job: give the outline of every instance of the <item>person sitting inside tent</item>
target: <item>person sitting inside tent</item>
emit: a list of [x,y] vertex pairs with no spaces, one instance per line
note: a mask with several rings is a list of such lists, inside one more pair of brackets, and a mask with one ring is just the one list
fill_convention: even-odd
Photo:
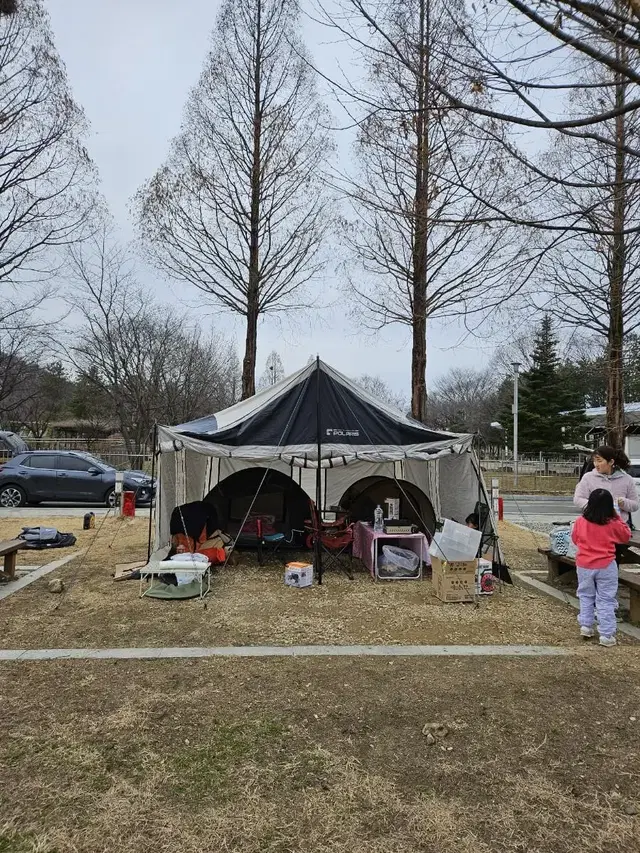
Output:
[[177,507],[173,510],[170,521],[171,547],[167,559],[178,553],[203,553],[213,565],[224,563],[226,558],[225,546],[231,540],[218,530],[218,519],[215,507],[203,501],[195,501]]
[[474,512],[467,516],[465,520],[465,525],[470,528],[476,530],[480,530],[480,519],[478,514]]

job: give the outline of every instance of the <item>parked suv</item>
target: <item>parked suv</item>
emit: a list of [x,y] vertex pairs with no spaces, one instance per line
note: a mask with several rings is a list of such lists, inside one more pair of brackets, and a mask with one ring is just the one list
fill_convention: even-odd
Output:
[[[28,503],[37,504],[46,501],[55,501],[81,503],[104,503],[110,507],[115,505],[115,484],[116,470],[88,454],[74,451],[32,451],[19,454],[0,465],[0,507],[18,507]],[[140,504],[150,503],[155,495],[155,481],[142,471],[126,471],[124,475],[123,490],[136,492],[136,501]]]
[[0,430],[0,460],[12,457],[29,450],[29,446],[20,436],[13,432],[4,430]]

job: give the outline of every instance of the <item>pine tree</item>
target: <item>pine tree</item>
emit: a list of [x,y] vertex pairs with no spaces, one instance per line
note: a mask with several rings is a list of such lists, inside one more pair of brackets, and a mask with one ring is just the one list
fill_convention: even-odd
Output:
[[575,387],[567,382],[558,357],[558,341],[554,333],[551,317],[545,314],[536,335],[531,369],[522,375],[519,396],[519,446],[523,452],[548,452],[561,451],[563,443],[583,440],[585,418],[584,413],[584,401]]

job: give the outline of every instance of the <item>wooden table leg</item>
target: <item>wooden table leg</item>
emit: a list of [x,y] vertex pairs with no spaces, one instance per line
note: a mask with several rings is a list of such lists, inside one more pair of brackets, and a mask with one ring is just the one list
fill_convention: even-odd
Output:
[[559,575],[559,564],[553,557],[549,555],[547,559],[548,559],[548,568],[547,583],[554,583],[557,579]]
[[631,621],[640,623],[640,591],[630,588],[630,617]]
[[16,566],[17,558],[17,553],[15,550],[14,552],[4,555],[4,574],[11,580],[15,579]]

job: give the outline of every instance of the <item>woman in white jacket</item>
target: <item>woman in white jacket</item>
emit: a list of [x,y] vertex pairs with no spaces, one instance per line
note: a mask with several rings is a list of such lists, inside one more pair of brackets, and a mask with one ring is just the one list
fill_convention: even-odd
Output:
[[626,471],[630,464],[629,460],[624,452],[605,445],[598,448],[593,455],[594,469],[584,475],[576,487],[574,495],[574,504],[582,510],[587,504],[590,493],[596,489],[603,488],[610,492],[623,520],[630,524],[632,513],[638,510],[640,504],[637,489],[634,480]]

